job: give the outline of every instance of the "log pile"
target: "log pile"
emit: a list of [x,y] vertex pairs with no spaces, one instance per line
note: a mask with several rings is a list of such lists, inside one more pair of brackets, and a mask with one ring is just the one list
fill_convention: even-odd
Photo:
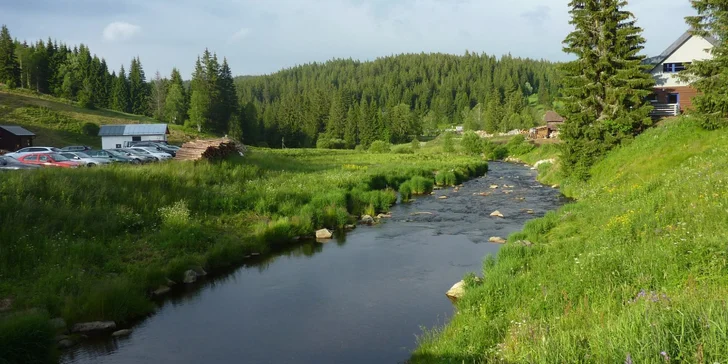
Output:
[[197,140],[186,143],[182,145],[181,149],[177,151],[175,159],[180,160],[198,160],[202,159],[213,160],[219,160],[224,159],[231,155],[237,154],[242,155],[245,153],[245,148],[243,145],[228,138],[219,138],[221,139],[203,140]]

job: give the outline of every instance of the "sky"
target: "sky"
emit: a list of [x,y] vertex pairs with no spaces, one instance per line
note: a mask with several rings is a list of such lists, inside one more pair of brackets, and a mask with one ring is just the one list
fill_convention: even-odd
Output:
[[[97,55],[106,59],[110,68],[118,70],[122,64],[128,65],[132,57],[139,56],[148,79],[157,71],[167,76],[175,66],[189,79],[197,56],[207,48],[222,58],[226,56],[234,75],[260,75],[302,64],[340,58],[367,60],[399,53],[437,52],[462,54],[466,51],[500,56],[509,53],[514,56],[562,61],[570,58],[562,52],[561,42],[570,31],[567,0],[0,0],[0,22],[8,26],[14,39],[31,41],[51,37],[70,45],[85,44]],[[659,54],[688,29],[683,18],[693,13],[688,0],[630,0],[628,9],[634,13],[647,41],[645,52],[648,56]]]

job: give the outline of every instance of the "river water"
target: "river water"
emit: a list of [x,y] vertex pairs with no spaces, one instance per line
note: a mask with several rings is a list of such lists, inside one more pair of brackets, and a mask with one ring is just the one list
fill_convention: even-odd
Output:
[[[504,237],[521,229],[526,221],[555,209],[565,202],[559,191],[535,182],[536,172],[519,165],[493,162],[487,176],[467,182],[456,192],[451,188],[437,191],[435,196],[421,197],[414,202],[393,207],[391,220],[373,227],[359,227],[345,237],[326,243],[306,243],[273,257],[265,258],[176,293],[160,305],[157,313],[135,325],[129,337],[87,342],[64,353],[62,363],[155,363],[401,363],[407,360],[422,329],[445,325],[454,308],[443,293],[470,271],[480,275],[484,256],[497,252],[500,246],[487,242],[490,236]],[[495,209],[506,215],[504,219],[489,217]],[[491,192],[490,196],[478,196],[482,192]]]

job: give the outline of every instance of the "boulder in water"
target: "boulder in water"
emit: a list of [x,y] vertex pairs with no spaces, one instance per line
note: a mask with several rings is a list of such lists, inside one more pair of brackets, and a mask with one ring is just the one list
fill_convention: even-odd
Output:
[[316,239],[331,239],[333,235],[333,234],[330,230],[326,229],[321,229],[316,231]]
[[359,223],[363,225],[373,225],[375,222],[374,218],[372,216],[368,215],[363,215],[360,220]]
[[104,331],[114,330],[116,327],[116,323],[112,321],[96,321],[94,322],[78,323],[74,325],[72,331],[78,333],[86,333]]
[[497,210],[493,212],[489,215],[492,217],[504,218],[504,215],[499,211]]
[[448,196],[446,196],[442,195],[444,196],[439,196],[438,199],[444,199],[442,200],[447,199],[448,199]]
[[489,240],[489,242],[499,244],[504,244],[507,242],[504,238],[500,237],[490,237]]
[[193,270],[187,270],[184,275],[183,283],[188,284],[190,284],[196,282],[197,278],[197,273]]
[[465,284],[464,280],[461,280],[453,285],[446,293],[446,296],[453,302],[451,303],[456,303],[459,299],[463,297],[465,293]]
[[122,337],[129,336],[132,332],[132,330],[128,329],[122,329],[124,330],[119,330],[114,332],[112,335],[112,337]]

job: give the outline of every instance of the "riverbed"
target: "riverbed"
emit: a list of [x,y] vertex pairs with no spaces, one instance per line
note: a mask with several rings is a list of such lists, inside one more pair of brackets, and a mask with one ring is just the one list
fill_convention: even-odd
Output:
[[[565,202],[559,191],[537,183],[535,171],[520,165],[492,162],[487,176],[466,182],[457,192],[452,188],[435,191],[435,195],[419,197],[414,202],[393,206],[391,218],[373,227],[362,226],[327,243],[309,242],[274,256],[261,259],[187,288],[161,303],[156,313],[132,327],[133,332],[129,337],[89,341],[64,353],[62,363],[155,363],[401,363],[408,359],[422,329],[444,325],[454,310],[444,293],[467,272],[481,274],[484,256],[497,253],[500,245],[487,242],[490,237],[504,237],[521,229],[526,222],[557,208]],[[494,210],[500,211],[505,218],[490,217]]]

